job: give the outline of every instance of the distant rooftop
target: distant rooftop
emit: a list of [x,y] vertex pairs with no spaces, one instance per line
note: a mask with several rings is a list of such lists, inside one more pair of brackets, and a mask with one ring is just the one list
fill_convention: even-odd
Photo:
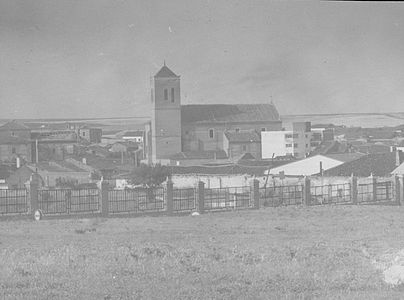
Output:
[[245,143],[256,142],[260,142],[260,138],[259,134],[255,131],[248,131],[232,132],[229,131],[225,132],[225,134],[226,138],[230,141],[229,142],[239,143],[243,142]]
[[25,139],[15,136],[8,136],[0,139],[0,144],[7,144],[11,145],[24,144],[29,144],[30,142],[30,140]]
[[19,130],[31,130],[28,127],[19,122],[15,120],[11,120],[13,121],[8,122],[1,126],[0,127],[0,131],[4,131]]
[[[376,153],[365,155],[355,160],[347,162],[343,164],[327,170],[324,173],[325,175],[330,176],[348,176],[352,175],[364,177],[370,176],[372,174],[375,176],[386,176],[390,174],[397,167],[396,163],[396,152],[387,152],[385,153]],[[401,151],[399,154],[400,162],[402,162],[404,158],[404,155]]]
[[210,150],[208,151],[190,151],[180,152],[175,154],[171,156],[170,157],[171,160],[176,160],[197,159],[227,159],[226,151],[222,150]]
[[170,166],[171,174],[218,174],[222,175],[229,174],[243,174],[260,175],[258,176],[264,175],[264,172],[268,169],[267,167],[255,166],[228,165],[224,165],[220,166],[191,166],[187,167],[175,166]]
[[126,131],[124,135],[122,136],[125,137],[143,137],[144,132],[140,130],[136,130],[138,131]]

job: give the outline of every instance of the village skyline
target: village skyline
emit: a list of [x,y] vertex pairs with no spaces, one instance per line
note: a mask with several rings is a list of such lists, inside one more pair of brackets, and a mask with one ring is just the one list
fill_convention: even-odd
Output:
[[0,1],[0,30],[2,61],[0,101],[3,105],[0,119],[66,118],[147,117],[150,113],[150,79],[166,61],[167,65],[178,72],[182,79],[181,102],[187,104],[275,103],[281,115],[349,113],[404,112],[403,59],[401,54],[404,47],[403,7],[398,3],[290,2],[231,1],[199,2],[174,1],[167,4],[157,1],[92,1],[82,2],[42,1]]

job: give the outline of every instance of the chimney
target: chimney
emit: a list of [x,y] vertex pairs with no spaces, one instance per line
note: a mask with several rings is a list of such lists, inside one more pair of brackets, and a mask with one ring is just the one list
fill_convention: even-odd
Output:
[[323,176],[323,172],[322,161],[320,161],[320,176]]
[[18,157],[16,157],[16,167],[17,169],[20,168],[21,164],[20,158]]
[[401,164],[400,157],[400,153],[401,151],[397,149],[395,152],[395,166],[397,167]]

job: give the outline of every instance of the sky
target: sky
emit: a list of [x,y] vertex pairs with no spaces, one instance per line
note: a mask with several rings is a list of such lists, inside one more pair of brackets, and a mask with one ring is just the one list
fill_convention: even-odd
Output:
[[14,119],[23,118],[63,118],[150,117],[150,79],[161,67],[165,59],[168,67],[181,77],[181,99],[183,104],[238,103],[269,103],[273,100],[281,115],[302,114],[376,112],[404,112],[404,4],[399,2],[266,1],[230,0],[181,1],[77,0],[0,0],[0,118]]

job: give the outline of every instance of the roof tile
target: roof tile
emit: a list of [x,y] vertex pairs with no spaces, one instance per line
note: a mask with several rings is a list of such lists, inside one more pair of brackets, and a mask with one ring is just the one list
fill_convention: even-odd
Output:
[[233,105],[221,104],[212,104],[208,105],[181,105],[181,120],[182,124],[193,123],[229,122],[240,122],[263,121],[280,121],[280,117],[276,107],[272,104],[237,104]]

